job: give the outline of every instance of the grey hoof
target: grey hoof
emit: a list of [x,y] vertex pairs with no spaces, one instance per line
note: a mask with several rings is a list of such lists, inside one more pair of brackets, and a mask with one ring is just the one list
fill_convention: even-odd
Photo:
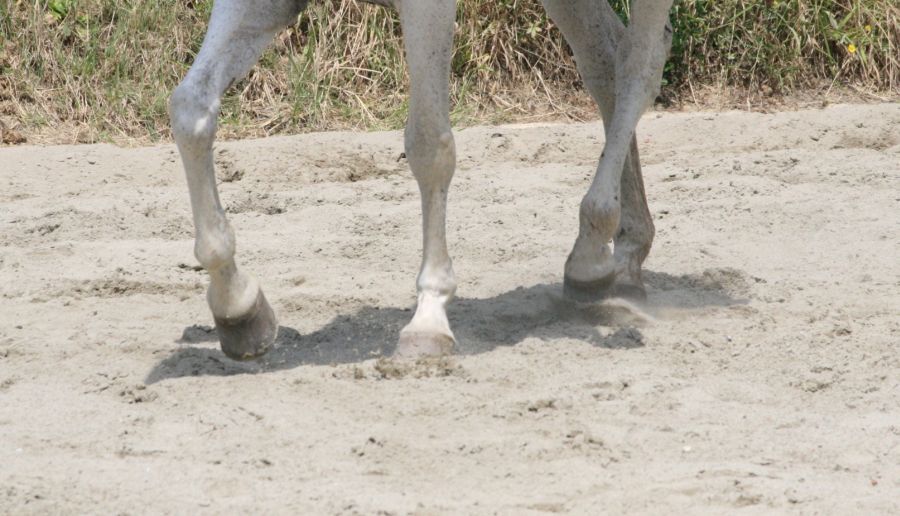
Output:
[[403,360],[414,360],[426,357],[437,357],[451,355],[455,344],[454,339],[447,335],[439,333],[409,331],[411,332],[401,332],[398,345],[393,355],[393,358]]
[[646,292],[643,287],[634,284],[616,283],[613,278],[605,278],[598,280],[586,282],[574,280],[564,275],[563,289],[565,297],[571,301],[583,303],[596,303],[612,298],[620,298],[643,303],[647,298]]
[[259,358],[270,350],[275,341],[278,329],[278,324],[274,313],[261,290],[257,297],[254,307],[246,314],[238,318],[228,319],[214,317],[217,332],[222,350],[225,355],[234,360],[243,361]]

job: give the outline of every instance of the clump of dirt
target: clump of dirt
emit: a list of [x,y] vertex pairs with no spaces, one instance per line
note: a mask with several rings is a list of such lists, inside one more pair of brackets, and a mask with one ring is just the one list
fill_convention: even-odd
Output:
[[467,377],[467,373],[454,357],[444,356],[440,357],[427,357],[418,359],[413,362],[399,360],[388,358],[379,358],[374,365],[374,369],[379,379],[401,379],[409,377],[416,378]]
[[130,404],[145,403],[155,401],[158,397],[158,393],[149,389],[144,385],[140,384],[130,386],[126,387],[119,392],[119,396],[125,401]]

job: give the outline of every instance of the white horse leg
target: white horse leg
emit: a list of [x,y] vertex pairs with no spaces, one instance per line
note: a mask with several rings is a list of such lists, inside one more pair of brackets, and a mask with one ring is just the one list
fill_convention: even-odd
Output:
[[611,295],[642,301],[646,300],[646,291],[642,278],[642,264],[649,254],[655,234],[655,230],[645,191],[636,137],[632,141],[630,152],[626,160],[621,184],[622,202],[620,224],[614,240],[614,253],[616,264],[617,277]]
[[222,208],[217,191],[212,150],[217,124],[220,97],[229,86],[246,75],[277,32],[293,21],[306,2],[293,0],[216,0],[202,48],[186,77],[173,92],[170,103],[170,114],[173,133],[183,160],[189,188],[195,228],[195,257],[210,274],[211,281],[207,297],[215,322],[223,352],[233,359],[248,359],[260,356],[270,348],[276,337],[278,325],[273,312],[255,280],[238,268],[235,262],[235,236]]
[[395,3],[399,11],[410,76],[411,93],[405,139],[406,155],[421,192],[423,216],[423,259],[417,282],[418,302],[416,311],[411,321],[401,332],[395,356],[405,358],[449,354],[455,342],[446,314],[446,306],[455,294],[456,282],[447,248],[445,226],[448,189],[455,169],[455,146],[449,122],[449,78],[455,16],[455,0],[403,0]]
[[[567,296],[578,300],[592,301],[613,295],[644,299],[645,292],[641,276],[641,265],[649,252],[654,234],[652,219],[646,202],[634,130],[640,116],[658,92],[659,80],[670,40],[665,24],[671,0],[645,0],[634,4],[631,25],[626,28],[605,0],[543,0],[547,11],[561,29],[574,52],[580,73],[602,112],[607,141],[594,181],[581,204],[579,236],[566,264],[565,289]],[[608,243],[615,236],[615,256],[611,253]]]

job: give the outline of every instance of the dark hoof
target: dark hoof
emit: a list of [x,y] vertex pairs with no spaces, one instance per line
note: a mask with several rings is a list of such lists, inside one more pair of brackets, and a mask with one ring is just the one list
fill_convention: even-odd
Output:
[[616,283],[608,278],[587,282],[576,281],[564,276],[563,288],[565,297],[573,301],[581,303],[597,303],[612,298],[619,298],[642,303],[648,298],[643,287],[634,284]]
[[597,280],[585,282],[572,279],[564,275],[563,289],[565,297],[572,301],[583,303],[595,303],[609,298],[611,293],[611,289],[614,280],[614,276]]
[[398,344],[392,358],[403,360],[414,360],[426,357],[437,357],[451,355],[456,342],[453,338],[447,335],[439,333],[409,331],[411,332],[401,332]]
[[275,340],[278,328],[278,324],[273,311],[262,292],[260,291],[253,309],[243,316],[232,319],[222,319],[214,317],[217,333],[219,337],[221,348],[225,355],[234,360],[243,361],[259,358],[270,350]]

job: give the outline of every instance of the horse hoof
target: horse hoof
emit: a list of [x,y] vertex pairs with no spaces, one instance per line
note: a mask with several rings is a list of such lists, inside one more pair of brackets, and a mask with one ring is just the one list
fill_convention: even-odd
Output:
[[270,350],[275,341],[278,329],[278,324],[274,313],[261,290],[257,297],[254,307],[245,315],[230,319],[214,317],[217,332],[222,350],[225,355],[234,360],[243,361],[259,358]]
[[408,332],[401,332],[398,344],[392,358],[403,360],[415,360],[421,358],[446,356],[451,354],[455,343],[453,337],[444,334],[431,332],[410,331]]
[[620,298],[632,301],[641,302],[646,301],[647,296],[643,287],[634,284],[616,283],[613,278],[604,278],[597,280],[585,282],[574,280],[564,275],[563,289],[565,297],[572,301],[582,303],[597,303],[612,298]]
[[606,299],[610,297],[615,275],[591,281],[581,281],[572,279],[564,275],[563,288],[564,297],[572,301],[582,303],[595,303]]

